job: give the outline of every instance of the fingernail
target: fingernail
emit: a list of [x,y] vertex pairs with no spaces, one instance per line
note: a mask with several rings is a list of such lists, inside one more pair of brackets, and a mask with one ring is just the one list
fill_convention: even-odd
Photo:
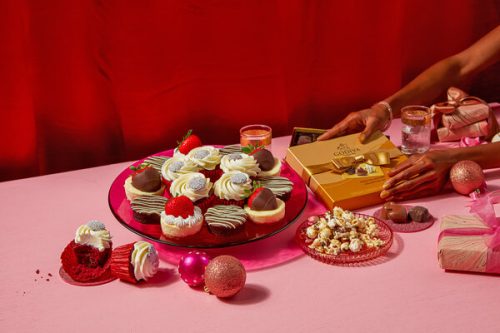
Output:
[[390,182],[385,182],[382,187],[384,188],[382,189],[387,189],[391,187],[391,186]]
[[380,194],[380,198],[384,199],[384,198],[388,197],[390,193],[389,192],[384,190],[384,192],[383,190]]
[[363,133],[359,135],[359,140],[362,144],[365,140],[365,136]]

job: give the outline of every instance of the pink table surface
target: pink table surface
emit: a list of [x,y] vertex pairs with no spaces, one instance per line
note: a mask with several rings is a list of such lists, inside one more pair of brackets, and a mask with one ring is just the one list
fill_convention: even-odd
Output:
[[[115,246],[138,240],[137,236],[124,228],[115,220],[107,205],[107,193],[112,180],[130,163],[121,163],[96,168],[0,183],[0,210],[2,214],[2,224],[0,291],[0,332],[7,332],[188,332],[236,332],[240,331],[314,332],[318,331],[363,332],[500,332],[500,276],[445,272],[438,267],[436,247],[440,217],[449,214],[467,214],[468,198],[451,192],[406,203],[426,205],[438,220],[430,229],[415,234],[396,234],[395,242],[388,254],[377,263],[360,267],[341,267],[322,264],[303,254],[292,240],[298,222],[275,237],[238,247],[225,249],[217,252],[235,255],[243,261],[248,270],[247,285],[240,294],[229,300],[220,300],[201,291],[191,289],[178,277],[175,262],[182,251],[166,248],[161,251],[161,272],[149,283],[135,286],[117,281],[97,287],[77,287],[66,284],[58,276],[60,252],[73,236],[76,228],[91,219],[98,219],[106,223],[112,234]],[[311,194],[308,205],[299,221],[325,209]],[[489,189],[500,189],[500,170],[486,172]],[[289,141],[289,136],[273,140],[273,151],[283,157]],[[394,141],[398,144],[400,123],[396,120],[388,131]],[[377,210],[377,206],[358,211],[369,214]]]

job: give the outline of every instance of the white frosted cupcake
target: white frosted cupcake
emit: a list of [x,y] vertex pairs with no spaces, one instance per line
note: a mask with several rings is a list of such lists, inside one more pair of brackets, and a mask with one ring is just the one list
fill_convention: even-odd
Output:
[[218,149],[212,146],[202,146],[193,149],[187,154],[188,158],[201,168],[207,170],[214,170],[219,164],[221,160],[221,156]]
[[231,172],[224,173],[214,185],[215,200],[214,205],[221,204],[232,205],[236,205],[243,207],[245,199],[250,195],[252,188],[252,182],[248,174],[238,171],[229,171]]
[[221,160],[221,164],[220,166],[222,170],[226,173],[232,172],[233,171],[237,171],[245,173],[254,178],[261,170],[257,162],[253,157],[248,155],[244,153],[233,153],[224,156]]
[[160,218],[162,233],[167,237],[181,238],[196,234],[201,229],[203,222],[203,215],[201,209],[193,205],[192,201],[186,196],[182,195],[171,199],[165,204],[165,211],[162,212]]
[[162,166],[161,170],[161,174],[164,179],[171,182],[179,177],[180,175],[199,171],[201,168],[188,158],[184,156],[174,156],[166,161]]
[[210,190],[212,189],[213,183],[201,173],[197,172],[182,175],[173,181],[170,188],[170,192],[172,196],[176,197],[180,195],[183,195],[187,197],[192,201],[195,202],[203,198],[207,198],[210,194]]
[[159,260],[157,252],[153,245],[144,241],[137,241],[137,242],[124,245],[117,248],[113,251],[111,258],[111,271],[113,275],[124,281],[132,283],[136,283],[142,280],[147,280],[157,273],[159,265]]

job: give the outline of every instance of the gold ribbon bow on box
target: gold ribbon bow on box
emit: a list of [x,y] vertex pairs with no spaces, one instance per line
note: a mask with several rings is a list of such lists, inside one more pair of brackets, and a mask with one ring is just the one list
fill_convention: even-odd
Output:
[[351,156],[345,156],[334,158],[330,161],[326,163],[316,165],[308,166],[304,169],[308,174],[308,179],[313,175],[322,173],[327,172],[331,172],[339,174],[343,173],[350,168],[355,167],[362,163],[365,163],[370,165],[377,166],[389,165],[391,162],[391,157],[389,152],[385,151],[377,151]]

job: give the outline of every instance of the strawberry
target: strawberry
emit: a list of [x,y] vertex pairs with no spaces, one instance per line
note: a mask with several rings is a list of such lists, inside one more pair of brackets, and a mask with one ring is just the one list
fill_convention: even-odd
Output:
[[187,154],[193,149],[202,146],[202,143],[200,138],[192,133],[192,129],[191,131],[190,129],[180,142],[178,146],[178,148],[179,152],[183,154]]
[[135,172],[133,173],[136,174],[136,175],[143,172],[148,168],[152,168],[151,167],[148,163],[145,163],[143,162],[136,167],[136,166],[130,166],[129,169]]
[[182,195],[177,197],[172,198],[166,202],[165,207],[165,213],[168,215],[172,215],[176,217],[181,217],[186,218],[194,214],[194,205],[188,197]]
[[250,196],[248,199],[248,203],[247,203],[249,207],[253,207],[253,201],[260,191],[264,190],[264,187],[259,187],[254,190],[254,191]]
[[254,145],[250,144],[241,148],[242,152],[248,154],[248,155],[252,155],[256,153],[258,151],[264,149],[264,146],[258,145]]

